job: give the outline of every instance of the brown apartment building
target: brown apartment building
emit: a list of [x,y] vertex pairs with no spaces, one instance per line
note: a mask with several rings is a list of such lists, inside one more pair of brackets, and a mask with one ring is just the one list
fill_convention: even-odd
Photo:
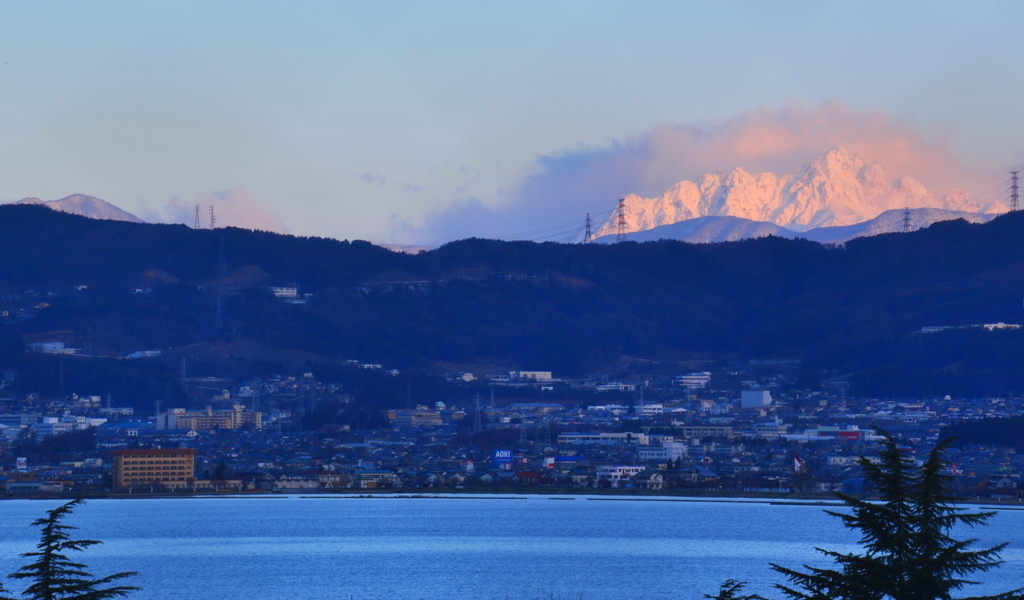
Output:
[[169,487],[184,487],[195,480],[195,449],[139,449],[137,450],[116,450],[112,452],[114,463],[114,489],[121,489],[154,484],[160,484]]

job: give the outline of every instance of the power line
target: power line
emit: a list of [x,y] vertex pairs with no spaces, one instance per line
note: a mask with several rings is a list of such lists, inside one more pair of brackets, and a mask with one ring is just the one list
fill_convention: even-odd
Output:
[[617,220],[617,231],[616,242],[622,242],[626,241],[626,231],[625,208],[625,199],[619,199],[617,210],[618,211]]
[[1010,188],[1010,210],[1015,211],[1019,210],[1019,186],[1018,181],[1019,171],[1011,171]]

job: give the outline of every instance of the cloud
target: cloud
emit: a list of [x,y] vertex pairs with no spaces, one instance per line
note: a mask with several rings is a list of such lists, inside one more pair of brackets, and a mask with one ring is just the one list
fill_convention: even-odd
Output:
[[658,196],[678,182],[709,173],[721,173],[739,166],[750,172],[790,173],[839,145],[849,148],[869,163],[878,162],[895,178],[911,176],[941,196],[955,187],[973,188],[984,179],[967,167],[955,155],[948,140],[929,141],[910,125],[892,118],[883,111],[858,111],[835,99],[816,106],[792,100],[777,108],[758,107],[720,122],[696,125],[660,126],[625,140],[612,140],[602,147],[580,147],[537,158],[535,167],[518,188],[492,207],[475,200],[456,202],[440,212],[428,216],[420,240],[434,242],[475,235],[500,237],[529,226],[542,231],[544,223],[558,223],[558,215],[576,215],[581,222],[585,212],[596,213],[612,209],[617,199],[633,193],[648,197]]
[[245,190],[237,189],[198,195],[189,201],[174,197],[164,208],[144,211],[142,218],[149,222],[182,223],[193,226],[196,219],[196,207],[199,206],[199,221],[201,227],[205,228],[210,226],[210,207],[213,207],[217,227],[235,227],[254,230],[262,230],[285,234],[289,232],[280,217],[266,209]]

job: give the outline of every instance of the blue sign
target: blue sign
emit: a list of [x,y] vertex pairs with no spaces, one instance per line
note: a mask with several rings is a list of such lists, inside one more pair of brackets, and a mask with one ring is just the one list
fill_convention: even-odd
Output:
[[513,454],[512,450],[494,450],[493,463],[494,467],[499,468],[503,465],[509,464],[513,462]]

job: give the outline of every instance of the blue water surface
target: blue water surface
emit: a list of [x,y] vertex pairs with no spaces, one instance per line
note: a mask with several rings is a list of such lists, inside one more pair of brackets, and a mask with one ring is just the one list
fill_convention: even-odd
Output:
[[[782,505],[756,501],[707,501],[574,497],[554,499],[542,496],[489,498],[327,497],[276,496],[91,500],[67,520],[80,528],[79,536],[105,541],[78,556],[97,575],[129,570],[140,572],[131,582],[144,590],[130,596],[133,600],[241,599],[476,600],[531,600],[535,599],[634,600],[698,599],[729,578],[750,581],[749,591],[780,599],[772,584],[781,582],[769,564],[828,566],[814,547],[856,552],[857,537],[816,505]],[[980,547],[1008,541],[1003,568],[978,577],[985,583],[963,591],[965,596],[1006,590],[1024,585],[1024,510],[1001,509],[987,527],[956,532],[961,537],[978,537]],[[0,574],[13,573],[24,561],[17,554],[32,550],[39,532],[28,525],[59,501],[0,501]],[[8,581],[8,587],[20,592],[20,584]]]

